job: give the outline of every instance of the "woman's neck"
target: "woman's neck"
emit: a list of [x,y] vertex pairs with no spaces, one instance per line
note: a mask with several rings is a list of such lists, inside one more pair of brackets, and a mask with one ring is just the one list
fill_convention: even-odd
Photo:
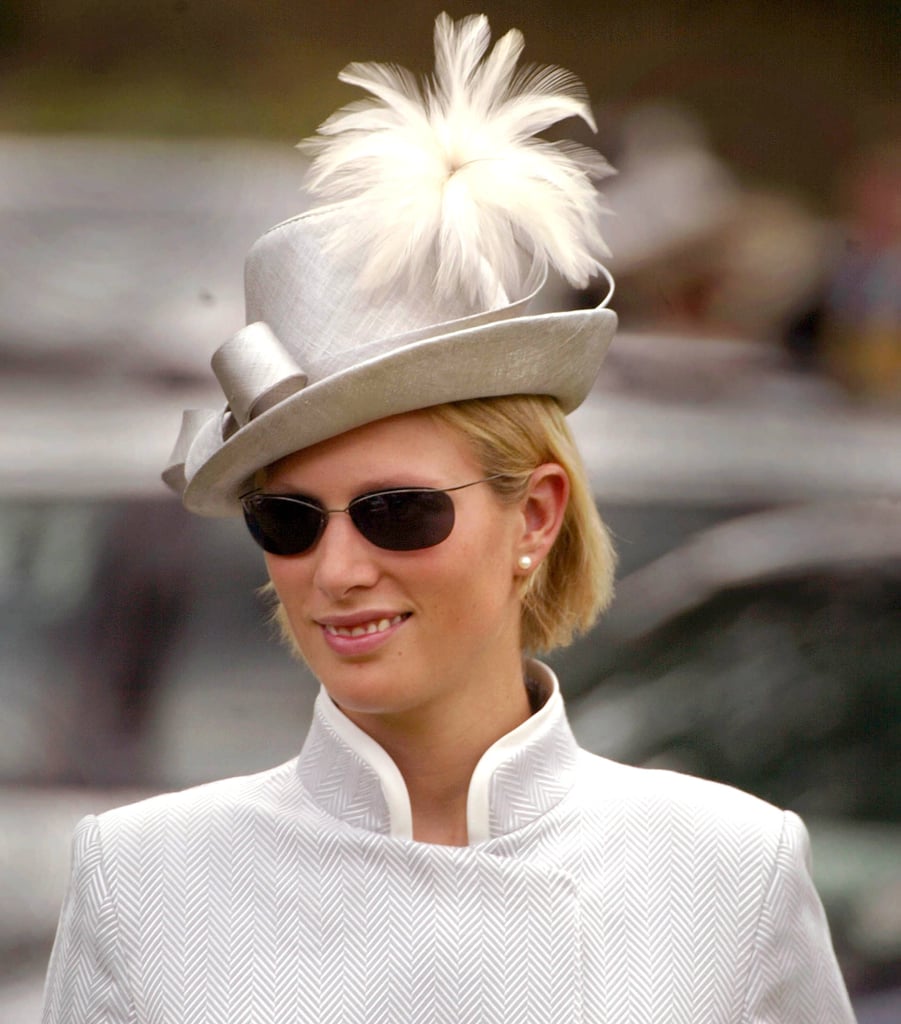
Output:
[[457,709],[440,708],[418,709],[416,714],[386,717],[349,715],[353,721],[383,747],[397,766],[405,782],[410,801],[413,823],[413,838],[417,841],[446,845],[466,845],[468,841],[467,826],[467,801],[472,774],[484,752],[498,740],[524,722],[532,713],[520,666],[515,677],[506,687],[494,688],[484,683],[477,697],[462,701]]

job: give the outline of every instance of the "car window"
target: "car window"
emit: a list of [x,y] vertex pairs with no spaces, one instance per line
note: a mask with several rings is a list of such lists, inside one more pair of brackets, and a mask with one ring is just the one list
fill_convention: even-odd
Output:
[[595,644],[597,689],[570,710],[580,737],[592,750],[635,763],[664,765],[727,782],[802,813],[901,822],[901,767],[897,753],[901,730],[901,563],[814,574],[723,590],[701,605],[618,649],[605,648],[602,626]]

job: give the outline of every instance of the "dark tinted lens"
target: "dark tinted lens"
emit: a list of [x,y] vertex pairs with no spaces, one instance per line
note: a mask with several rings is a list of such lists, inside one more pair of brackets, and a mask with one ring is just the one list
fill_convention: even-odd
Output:
[[449,495],[441,491],[421,490],[400,490],[383,492],[357,499],[349,506],[349,513],[358,530],[372,543],[384,549],[396,551],[416,550],[437,545],[450,536],[454,523],[454,505]]
[[290,496],[268,495],[252,495],[243,499],[245,521],[253,537],[265,551],[278,555],[295,555],[306,551],[314,545],[322,532],[327,517],[323,510],[307,501]]

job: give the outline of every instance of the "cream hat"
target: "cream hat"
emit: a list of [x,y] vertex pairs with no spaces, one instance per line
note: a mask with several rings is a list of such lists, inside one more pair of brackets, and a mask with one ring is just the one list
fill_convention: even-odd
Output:
[[248,325],[217,350],[211,363],[228,402],[224,410],[187,411],[164,478],[191,511],[213,516],[241,514],[240,495],[251,487],[254,472],[286,455],[377,419],[452,401],[515,394],[548,394],[568,413],[582,402],[592,385],[616,328],[616,315],[605,307],[529,316],[528,304],[543,284],[550,264],[577,284],[603,269],[598,257],[606,253],[596,225],[600,206],[592,180],[611,171],[596,153],[531,138],[533,132],[574,113],[592,122],[580,85],[569,73],[553,68],[512,75],[523,41],[516,29],[506,34],[483,61],[490,36],[483,15],[454,23],[442,14],[436,24],[436,76],[430,92],[415,94],[408,73],[375,65],[351,65],[340,76],[373,92],[377,98],[346,108],[321,126],[311,176],[311,191],[332,201],[271,229],[253,245],[244,268]]

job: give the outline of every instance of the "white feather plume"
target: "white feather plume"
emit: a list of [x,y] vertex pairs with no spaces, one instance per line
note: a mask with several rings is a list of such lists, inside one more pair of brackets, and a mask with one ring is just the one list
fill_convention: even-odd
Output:
[[390,65],[353,63],[343,70],[339,79],[367,90],[372,96],[342,108],[319,127],[319,135],[301,144],[314,154],[309,177],[310,191],[328,202],[347,202],[348,218],[330,238],[333,251],[366,254],[360,285],[368,292],[405,283],[414,286],[426,283],[444,297],[461,293],[485,309],[518,295],[533,257],[553,267],[577,288],[585,285],[608,253],[598,225],[603,209],[593,181],[614,172],[599,153],[573,143],[544,141],[534,135],[565,117],[578,116],[595,129],[585,89],[573,74],[556,66],[515,69],[524,45],[519,30],[506,32],[486,57],[491,34],[486,16],[469,16],[455,23],[442,13],[435,24],[435,76],[421,87],[410,71]]

